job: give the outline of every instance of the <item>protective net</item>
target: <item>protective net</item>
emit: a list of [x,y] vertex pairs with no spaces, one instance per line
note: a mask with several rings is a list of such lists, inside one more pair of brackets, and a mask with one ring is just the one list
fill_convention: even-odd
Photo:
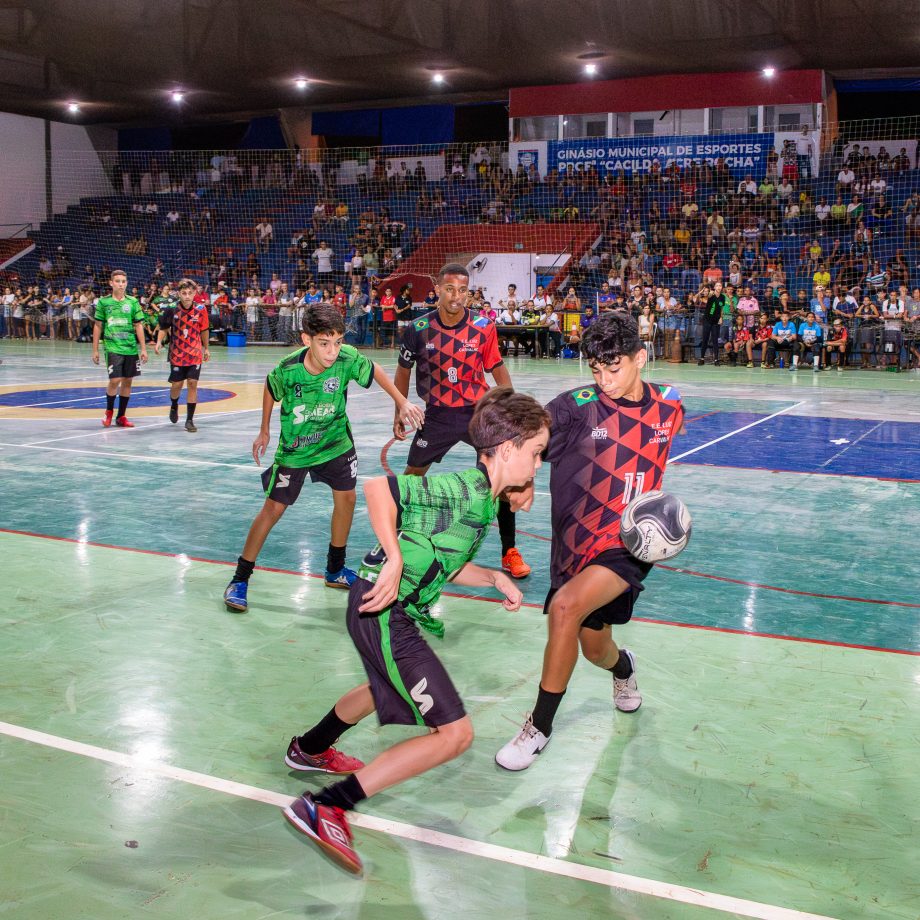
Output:
[[[733,301],[718,331],[716,354],[734,337],[730,329],[742,299],[746,326],[764,311],[771,322],[786,307],[799,323],[813,306],[827,334],[837,313],[850,330],[850,353],[866,351],[872,363],[909,359],[916,332],[912,287],[917,282],[920,221],[919,127],[912,118],[833,124],[819,132],[790,125],[783,131],[666,137],[592,138],[430,147],[282,151],[56,152],[41,189],[23,188],[24,197],[45,199],[48,219],[14,228],[0,245],[4,284],[3,334],[87,337],[94,298],[105,292],[109,271],[122,267],[153,318],[184,275],[199,281],[218,341],[289,344],[295,342],[304,306],[327,299],[344,312],[350,342],[388,345],[394,339],[397,306],[404,321],[431,303],[437,270],[446,262],[459,262],[469,270],[478,310],[508,327],[535,321],[547,330],[520,345],[539,354],[573,348],[591,313],[620,306],[641,315],[652,353],[679,359],[701,340],[705,284],[731,284]],[[546,304],[557,320],[538,320]],[[889,292],[904,309],[891,311]]]

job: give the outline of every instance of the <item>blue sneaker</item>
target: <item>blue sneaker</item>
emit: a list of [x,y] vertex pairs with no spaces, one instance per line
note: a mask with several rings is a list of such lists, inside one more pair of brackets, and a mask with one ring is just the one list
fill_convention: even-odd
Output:
[[224,593],[224,599],[227,609],[233,612],[246,612],[248,609],[247,594],[248,590],[248,583],[240,581],[231,581]]
[[356,572],[344,566],[342,569],[334,573],[327,570],[324,575],[326,587],[348,590],[357,578]]

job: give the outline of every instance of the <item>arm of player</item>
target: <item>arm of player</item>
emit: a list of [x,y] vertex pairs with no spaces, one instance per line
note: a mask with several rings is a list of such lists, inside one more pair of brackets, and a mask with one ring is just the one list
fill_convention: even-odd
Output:
[[271,416],[276,402],[267,384],[265,384],[263,392],[262,415],[262,421],[259,434],[252,444],[252,456],[257,465],[261,466],[261,460],[265,453],[270,439],[270,426]]
[[144,331],[144,326],[143,322],[136,322],[134,325],[135,334],[139,345],[140,359],[142,363],[146,364],[148,360],[148,356]]
[[387,477],[375,477],[365,483],[364,490],[368,513],[371,525],[387,560],[382,567],[373,588],[363,596],[363,602],[359,609],[360,613],[382,611],[391,605],[398,597],[398,591],[403,569],[403,560],[399,543],[397,528],[397,510]]
[[154,347],[154,351],[156,355],[159,355],[166,335],[166,330],[161,327],[158,327]]
[[503,572],[482,567],[468,561],[450,580],[455,584],[470,587],[495,587],[505,598],[503,605],[507,611],[513,612],[520,609],[523,599],[523,594],[514,583],[510,577]]
[[491,373],[497,387],[498,386],[505,386],[513,388],[513,386],[509,372],[507,368],[503,363],[494,368]]
[[410,402],[407,397],[408,385],[406,385],[405,392],[396,384],[392,381],[384,369],[379,365],[374,363],[374,381],[393,399],[396,409],[394,424],[394,431],[397,424],[401,425],[404,438],[406,428],[420,428],[424,422],[424,411]]
[[99,344],[102,327],[102,323],[99,321],[94,321],[93,326],[92,351],[92,362],[97,365],[100,363]]
[[201,344],[204,363],[210,360],[209,342],[209,328],[200,329]]
[[[408,398],[409,387],[411,376],[411,370],[397,365],[393,383],[395,388],[404,398]],[[406,439],[406,427],[404,422],[400,418],[398,404],[397,407],[393,427],[394,438],[401,441]]]

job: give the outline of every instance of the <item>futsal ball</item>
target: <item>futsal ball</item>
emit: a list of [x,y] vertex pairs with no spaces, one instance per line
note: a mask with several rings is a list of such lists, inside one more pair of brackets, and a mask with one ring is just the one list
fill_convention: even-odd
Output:
[[652,491],[640,495],[628,504],[621,517],[620,535],[626,549],[640,561],[651,563],[673,558],[685,548],[690,539],[692,522],[689,511],[679,498],[661,491]]

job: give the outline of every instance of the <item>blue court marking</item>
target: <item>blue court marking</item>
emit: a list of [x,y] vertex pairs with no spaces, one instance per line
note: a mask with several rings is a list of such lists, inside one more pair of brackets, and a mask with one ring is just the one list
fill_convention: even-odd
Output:
[[[696,453],[677,463],[692,465],[709,465],[806,473],[819,473],[880,478],[920,480],[920,423],[783,415]],[[762,413],[726,412],[698,420],[687,427],[687,435],[675,439],[671,450],[675,456],[762,418]]]
[[[24,390],[0,394],[0,406],[19,408],[66,409],[105,409],[105,386]],[[135,408],[142,407],[165,407],[169,405],[169,386],[165,384],[161,386],[133,386],[131,394],[131,406]],[[198,403],[217,401],[234,398],[237,394],[232,391],[223,389],[198,387]]]

